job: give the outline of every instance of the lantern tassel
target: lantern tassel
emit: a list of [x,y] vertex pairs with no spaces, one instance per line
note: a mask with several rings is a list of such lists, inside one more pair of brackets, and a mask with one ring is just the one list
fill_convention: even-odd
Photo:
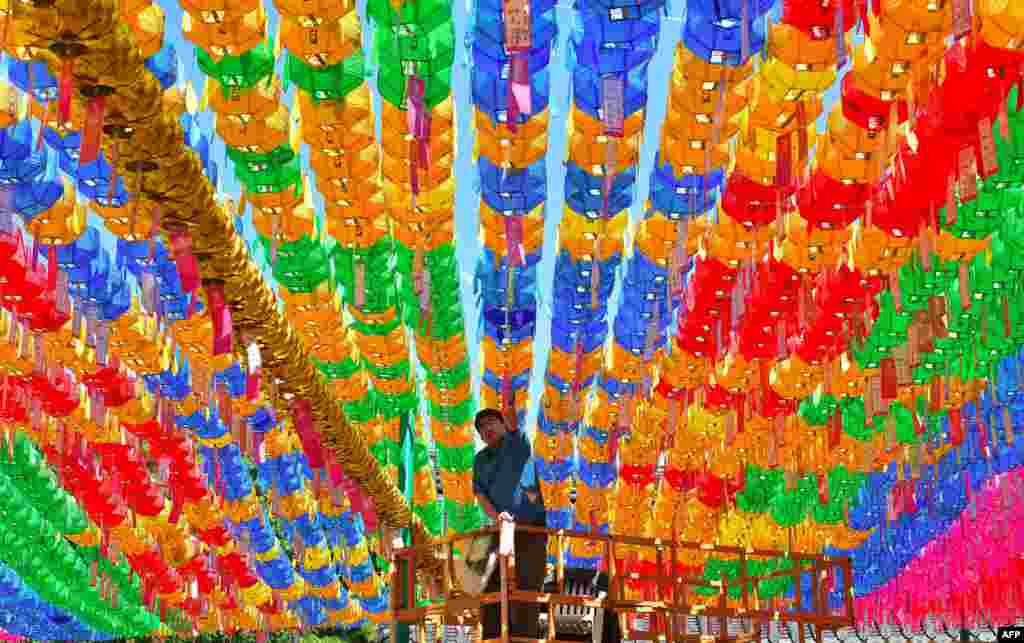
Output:
[[84,129],[79,152],[79,163],[82,165],[94,162],[98,159],[100,150],[105,117],[105,107],[106,95],[98,94],[90,98],[86,108]]
[[424,169],[429,169],[429,141],[430,119],[424,102],[425,82],[420,79],[412,76],[407,79],[406,92],[408,104],[407,119],[407,127],[412,139],[410,143],[410,180],[411,190],[414,196],[420,193],[419,172],[422,163]]
[[63,61],[59,83],[59,126],[63,126],[71,121],[71,103],[73,88],[73,74],[74,58],[68,58]]
[[230,353],[233,347],[234,334],[232,317],[230,309],[226,302],[223,283],[218,281],[210,281],[205,284],[207,300],[210,309],[209,313],[213,324],[213,352],[214,356]]
[[509,70],[507,123],[509,130],[513,133],[517,132],[519,116],[523,114],[529,115],[532,111],[532,91],[530,83],[529,55],[516,51],[511,57]]

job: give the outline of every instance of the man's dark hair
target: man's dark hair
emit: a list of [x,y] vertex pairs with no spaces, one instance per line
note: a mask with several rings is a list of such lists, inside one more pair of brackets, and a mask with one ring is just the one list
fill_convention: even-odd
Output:
[[479,431],[483,422],[488,419],[494,419],[503,422],[505,421],[504,415],[498,410],[492,408],[488,408],[479,411],[475,417],[474,424],[477,431]]

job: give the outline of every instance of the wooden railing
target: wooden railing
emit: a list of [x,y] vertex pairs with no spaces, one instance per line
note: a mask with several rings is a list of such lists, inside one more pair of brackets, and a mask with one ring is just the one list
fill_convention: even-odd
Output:
[[[485,536],[499,537],[499,527],[463,533],[393,551],[392,599],[392,642],[400,624],[421,626],[429,620],[439,624],[478,625],[481,606],[500,603],[501,637],[483,643],[558,643],[554,614],[549,614],[546,639],[510,637],[509,631],[509,602],[552,606],[573,605],[605,610],[621,618],[631,613],[652,615],[649,634],[623,629],[623,639],[663,639],[668,643],[692,641],[697,637],[673,631],[680,617],[696,615],[720,621],[718,641],[728,641],[727,628],[728,619],[741,619],[751,623],[759,634],[759,624],[777,620],[799,624],[799,643],[804,643],[806,624],[819,631],[833,631],[855,624],[852,594],[852,560],[820,554],[748,549],[709,544],[557,530],[516,525],[515,531],[545,534],[556,543],[555,592],[522,591],[515,586],[514,556],[499,556],[500,590],[468,597],[456,587],[455,554],[456,544]],[[572,540],[602,543],[608,578],[608,595],[602,598],[565,595],[565,549]],[[690,552],[717,555],[739,561],[739,577],[714,581],[673,575]],[[652,551],[658,573],[644,577],[635,573],[620,573],[615,562],[623,548]],[[756,590],[758,581],[791,578],[796,590],[793,600],[761,599]],[[440,560],[444,568],[444,581],[426,589],[417,583],[420,560]],[[783,557],[792,562],[792,568],[763,575],[750,574],[749,562]],[[831,590],[822,581],[827,578],[835,579],[842,573],[843,605],[840,610],[830,609],[828,597]],[[645,583],[654,590],[642,600],[627,597],[626,582]],[[693,589],[712,587],[718,599],[691,601]],[[805,606],[801,582],[809,574],[813,600]],[[433,598],[428,606],[417,606],[417,597],[425,594]],[[730,598],[729,588],[739,586],[739,598]]]

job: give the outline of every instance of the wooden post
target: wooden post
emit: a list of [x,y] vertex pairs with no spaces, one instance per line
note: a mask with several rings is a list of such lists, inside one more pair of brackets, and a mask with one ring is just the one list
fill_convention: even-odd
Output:
[[[724,610],[728,608],[728,595],[729,585],[727,576],[723,576],[721,583],[719,603],[720,608]],[[723,614],[719,618],[720,627],[719,640],[722,643],[727,643],[728,637],[728,617]]]
[[[749,569],[747,564],[746,551],[740,553],[739,558],[740,568],[739,572],[741,580],[749,577]],[[748,588],[750,583],[744,580],[741,587],[741,598],[743,609],[747,611],[750,610]]]
[[564,594],[565,590],[565,580],[564,576],[565,566],[565,552],[566,544],[563,530],[559,530],[556,540],[557,553],[556,564],[556,583],[558,594]]
[[446,603],[451,597],[452,593],[451,589],[455,587],[456,581],[456,576],[454,562],[454,541],[448,543],[446,550],[447,552],[447,574],[448,578],[445,584],[443,593]]
[[844,579],[846,615],[850,622],[855,622],[854,598],[852,566],[852,559],[848,558],[843,558],[842,563]]
[[610,537],[605,544],[605,558],[608,571],[609,600],[614,601],[621,599],[616,595],[617,581],[616,566],[614,556],[614,545]]
[[813,561],[812,574],[812,584],[813,608],[815,615],[823,614],[822,587],[820,580],[820,576],[823,570],[819,561]]
[[400,601],[399,597],[403,595],[399,580],[395,557],[391,556],[389,562],[391,566],[390,574],[391,582],[390,604],[392,613],[390,632],[390,643],[398,643],[398,629],[399,625],[398,616],[398,611],[400,608]]
[[500,604],[501,626],[501,643],[509,643],[510,639],[509,608],[509,555],[502,554],[499,561],[500,571]]

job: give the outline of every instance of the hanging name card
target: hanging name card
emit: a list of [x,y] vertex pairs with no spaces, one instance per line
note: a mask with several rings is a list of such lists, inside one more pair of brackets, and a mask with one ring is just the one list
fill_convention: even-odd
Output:
[[796,111],[798,134],[798,147],[799,159],[802,163],[806,161],[809,151],[808,128],[806,110],[803,100],[797,102]]
[[776,183],[778,187],[788,188],[792,181],[792,154],[791,133],[786,133],[778,138],[776,142]]
[[836,37],[836,69],[841,70],[845,68],[850,56],[846,48],[846,18],[843,14],[843,3],[841,0],[836,8],[836,24],[833,28],[833,32]]
[[971,200],[977,195],[977,171],[975,155],[973,147],[968,147],[961,150],[959,156],[959,194],[961,203]]
[[602,80],[602,121],[607,136],[620,137],[624,136],[624,121],[625,117],[624,110],[624,79],[618,76],[604,76]]
[[945,219],[945,224],[948,226],[955,225],[958,213],[953,179],[951,177],[946,196]]
[[982,178],[985,179],[995,174],[999,168],[996,148],[991,119],[986,117],[980,120],[978,124],[979,130],[979,139],[982,163]]
[[751,0],[741,0],[741,23],[740,27],[741,31],[741,64],[745,64],[750,57],[751,53],[751,27],[750,4]]
[[365,302],[365,264],[361,261],[357,261],[354,270],[354,287],[353,304],[358,309],[362,309]]
[[952,12],[953,32],[954,38],[958,40],[964,37],[970,32],[972,23],[971,0],[952,0]]
[[529,51],[532,46],[529,0],[504,0],[503,4],[505,29],[505,43],[506,49],[509,53]]

